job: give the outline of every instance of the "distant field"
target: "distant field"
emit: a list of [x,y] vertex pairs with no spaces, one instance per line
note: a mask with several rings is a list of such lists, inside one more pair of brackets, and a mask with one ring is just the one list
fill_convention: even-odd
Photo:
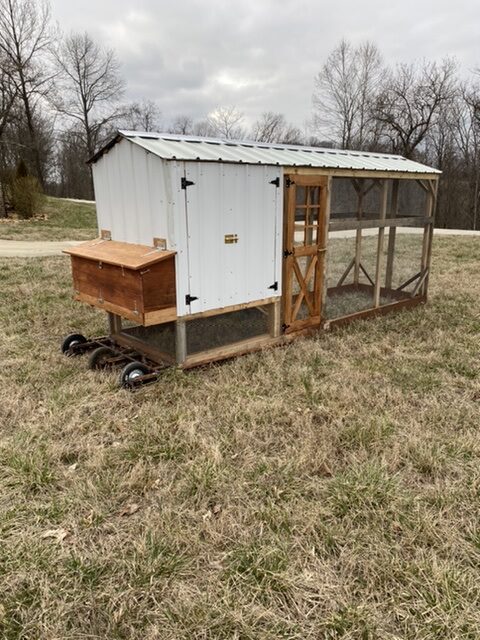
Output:
[[72,202],[61,198],[46,197],[44,206],[38,216],[30,220],[0,219],[0,239],[25,240],[85,240],[96,237],[97,231],[95,204]]
[[[94,336],[105,332],[105,316],[72,301],[68,259],[0,260],[0,381],[0,638],[12,639],[245,640],[249,639],[448,640],[480,639],[480,239],[454,237],[435,240],[430,303],[411,311],[353,324],[344,329],[186,374],[171,369],[161,382],[136,394],[116,390],[116,373],[89,373],[85,359],[65,359],[57,348],[63,335],[75,329]],[[348,246],[332,244],[348,260]]]

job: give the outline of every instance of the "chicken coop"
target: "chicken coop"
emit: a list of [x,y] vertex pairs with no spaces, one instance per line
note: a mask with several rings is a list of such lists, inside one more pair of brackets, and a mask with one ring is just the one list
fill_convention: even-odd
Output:
[[426,302],[431,259],[434,217],[439,171],[396,155],[139,132],[121,131],[91,159],[100,237],[67,250],[71,257],[75,299],[107,312],[109,320],[108,335],[87,340],[81,333],[67,335],[62,348],[68,356],[92,350],[89,363],[92,369],[123,364],[121,384],[133,387],[157,378],[163,368],[174,365],[186,369],[293,340],[299,336],[347,322],[421,304]]

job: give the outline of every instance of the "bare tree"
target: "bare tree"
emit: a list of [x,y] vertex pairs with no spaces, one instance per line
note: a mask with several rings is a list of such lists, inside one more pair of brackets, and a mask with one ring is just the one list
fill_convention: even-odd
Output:
[[210,127],[214,135],[227,139],[238,139],[244,137],[244,131],[241,125],[244,117],[242,113],[234,106],[228,107],[219,107],[210,114],[207,120]]
[[286,124],[285,117],[279,113],[270,112],[263,112],[261,116],[254,124],[252,130],[251,136],[253,140],[269,143],[278,142],[283,135]]
[[457,91],[455,77],[456,64],[450,59],[446,58],[441,64],[425,62],[419,67],[403,64],[398,66],[390,76],[384,89],[378,97],[375,108],[375,118],[382,126],[382,134],[392,150],[411,158],[423,143],[428,133],[436,124],[445,105],[451,100]]
[[3,175],[3,171],[5,167],[4,134],[7,126],[10,120],[15,101],[18,95],[18,90],[16,86],[13,82],[10,74],[5,71],[6,64],[5,62],[0,65],[0,168],[2,172],[0,175],[0,219],[7,216]]
[[124,82],[119,73],[119,66],[114,51],[105,49],[93,41],[88,33],[79,34],[73,33],[65,38],[55,55],[59,71],[58,93],[55,105],[61,114],[81,124],[84,146],[89,156],[93,155],[97,148],[109,131],[109,127],[122,113],[119,103],[124,91]]
[[185,115],[178,115],[173,121],[168,130],[171,133],[183,135],[189,135],[193,134],[194,123],[192,117]]
[[371,139],[374,130],[372,108],[383,81],[385,73],[380,53],[374,44],[367,42],[355,48],[349,42],[342,40],[329,56],[314,81],[313,105],[314,109],[314,123],[321,136],[329,136],[344,148],[360,148],[374,145],[376,141]]
[[374,115],[375,100],[382,88],[387,76],[387,72],[383,64],[382,58],[377,46],[367,41],[356,49],[358,76],[358,87],[356,99],[358,103],[357,114],[357,131],[355,143],[360,149],[370,147],[375,148],[379,143],[380,130]]
[[19,94],[18,88],[12,80],[12,75],[11,71],[6,72],[8,62],[0,62],[0,143],[2,140],[4,132],[11,115],[14,104]]
[[458,99],[454,101],[455,107],[452,120],[453,125],[454,147],[458,149],[462,171],[467,188],[463,190],[469,195],[468,203],[465,209],[470,212],[470,225],[475,231],[479,225],[480,194],[480,88],[475,85],[463,85]]
[[45,184],[35,124],[35,112],[39,98],[47,94],[51,85],[52,73],[48,71],[45,56],[51,44],[50,19],[50,11],[48,2],[41,0],[37,3],[32,0],[0,0],[0,45],[2,72],[14,84],[25,114],[29,141],[37,176],[42,186]]
[[162,128],[160,119],[161,117],[161,113],[156,102],[149,100],[143,100],[143,101],[131,103],[127,108],[125,114],[122,118],[121,126],[131,130],[136,130],[148,132],[151,131],[158,131]]
[[196,121],[193,126],[192,134],[196,136],[208,137],[212,137],[221,135],[216,127],[213,126],[209,118]]
[[280,140],[281,143],[287,144],[300,145],[305,144],[305,137],[302,131],[297,127],[291,124],[287,124],[287,126],[283,133],[282,137]]
[[254,123],[251,134],[252,140],[272,143],[301,144],[304,137],[300,129],[290,124],[288,124],[283,114],[271,112],[264,112],[258,120]]
[[85,162],[79,161],[79,155],[78,151],[83,145],[83,130],[80,124],[76,123],[66,131],[60,132],[56,147],[56,169],[58,178],[56,187],[56,195],[63,197],[72,197],[86,199],[91,199],[91,179],[90,170],[88,166]]

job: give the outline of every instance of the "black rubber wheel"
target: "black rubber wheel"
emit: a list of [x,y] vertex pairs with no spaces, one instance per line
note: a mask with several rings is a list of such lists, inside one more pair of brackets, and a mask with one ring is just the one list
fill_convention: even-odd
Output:
[[93,351],[89,357],[88,364],[88,368],[92,370],[97,370],[106,368],[108,365],[106,361],[110,358],[114,356],[113,350],[108,347],[104,346],[100,346]]
[[120,386],[124,388],[128,388],[132,386],[133,381],[137,378],[144,375],[148,374],[150,371],[149,367],[138,361],[134,361],[126,365],[121,372],[120,376],[119,381]]
[[82,344],[87,342],[87,338],[81,334],[73,333],[75,334],[70,334],[63,339],[61,346],[61,350],[64,355],[70,350],[70,348],[78,344]]

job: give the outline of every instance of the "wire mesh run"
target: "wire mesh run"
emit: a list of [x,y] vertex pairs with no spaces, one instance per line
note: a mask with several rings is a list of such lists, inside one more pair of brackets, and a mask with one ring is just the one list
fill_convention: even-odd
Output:
[[155,348],[173,357],[175,356],[175,323],[173,322],[150,326],[135,325],[125,320],[122,327],[122,333],[129,336],[139,339],[147,345]]
[[[376,276],[376,271],[378,244],[378,229],[362,231],[361,248],[361,258],[357,268],[355,263],[356,241],[355,237],[330,239],[327,278],[328,283],[325,315],[329,320],[374,308],[374,283]],[[389,268],[388,252],[390,229],[386,231],[380,265],[380,292],[379,305],[384,306],[408,298],[417,293],[415,286],[416,280],[406,287],[401,287],[402,284],[417,273],[420,267],[423,237],[423,230],[416,228],[412,230],[399,228],[396,233],[396,243],[393,248],[393,261]]]
[[[189,319],[185,317],[187,356],[222,347],[234,343],[268,334],[270,322],[269,318],[272,304],[264,305],[216,315]],[[175,358],[176,350],[176,326],[174,322],[151,326],[142,326],[126,321],[122,325],[122,334],[133,337],[143,342],[147,346],[152,347]]]
[[187,355],[191,355],[251,338],[257,337],[269,333],[269,305],[259,306],[208,317],[201,317],[187,321],[186,325]]

